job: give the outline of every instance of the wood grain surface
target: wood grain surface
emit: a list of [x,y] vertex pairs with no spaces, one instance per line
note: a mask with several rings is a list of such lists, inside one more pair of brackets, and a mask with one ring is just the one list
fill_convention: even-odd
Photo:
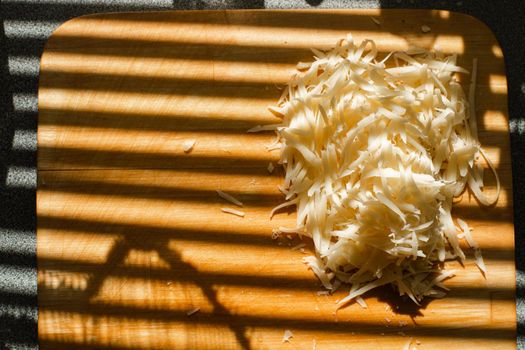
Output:
[[[391,10],[263,11],[213,11],[105,14],[77,18],[61,26],[50,38],[42,58],[39,94],[37,228],[39,335],[41,349],[313,349],[383,349],[402,349],[411,337],[416,349],[515,349],[515,286],[514,241],[505,67],[501,50],[489,29],[473,17],[444,11]],[[269,210],[283,200],[277,189],[283,171],[267,172],[268,163],[277,161],[278,153],[264,149],[274,139],[271,133],[246,134],[247,128],[279,121],[266,110],[280,95],[279,87],[287,82],[297,62],[311,60],[310,47],[328,48],[350,31],[358,41],[367,38],[375,40],[382,54],[416,45],[458,55],[460,64],[470,70],[474,56],[478,58],[477,113],[481,142],[498,170],[503,186],[498,205],[482,209],[467,191],[454,210],[454,215],[467,220],[482,248],[489,270],[485,280],[475,267],[471,251],[464,268],[453,262],[446,265],[459,271],[447,284],[452,289],[446,299],[429,301],[418,310],[386,288],[367,295],[368,310],[353,304],[334,315],[335,301],[347,293],[347,286],[331,296],[317,295],[321,285],[301,261],[303,252],[290,249],[302,241],[296,237],[271,240],[271,229],[294,221],[294,213],[283,213],[269,221]],[[221,207],[230,206],[216,195],[215,189],[227,191],[244,202],[245,218],[222,213]],[[184,140],[197,140],[192,152],[183,152]],[[281,342],[285,329],[294,332],[289,344]],[[487,171],[488,192],[495,189]],[[423,34],[420,25],[428,25],[432,32]],[[187,312],[196,308],[200,310],[189,317]],[[306,254],[313,250],[307,241]]]

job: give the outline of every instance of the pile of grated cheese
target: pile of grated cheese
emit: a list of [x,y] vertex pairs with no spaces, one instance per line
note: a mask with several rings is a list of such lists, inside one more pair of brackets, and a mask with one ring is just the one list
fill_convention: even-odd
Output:
[[[455,74],[468,72],[456,64],[456,56],[418,49],[391,53],[379,62],[375,43],[368,39],[356,45],[351,35],[326,52],[313,49],[315,60],[311,63],[298,63],[298,74],[293,76],[276,106],[269,109],[283,119],[281,124],[261,127],[250,131],[276,130],[281,151],[280,163],[286,171],[284,183],[280,188],[287,201],[275,208],[271,215],[281,208],[292,205],[297,206],[297,227],[281,229],[287,232],[295,232],[312,237],[317,254],[304,259],[326,288],[333,291],[345,282],[351,286],[348,296],[338,301],[339,307],[379,286],[392,284],[400,295],[407,295],[417,304],[425,297],[443,297],[447,289],[442,282],[455,273],[445,270],[442,263],[449,259],[466,259],[459,243],[463,237],[474,250],[477,266],[486,273],[481,254],[466,223],[458,218],[456,227],[451,215],[453,199],[461,194],[467,185],[483,205],[493,205],[499,196],[499,180],[492,164],[478,143],[474,106],[475,60],[471,78],[469,104]],[[483,190],[482,156],[495,174],[497,185],[496,195],[489,197]]]

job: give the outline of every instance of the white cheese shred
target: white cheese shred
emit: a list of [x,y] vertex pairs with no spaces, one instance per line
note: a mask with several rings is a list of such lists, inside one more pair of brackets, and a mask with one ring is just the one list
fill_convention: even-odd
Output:
[[200,308],[198,307],[193,309],[192,309],[186,312],[187,316],[191,316],[195,314],[200,311]]
[[243,207],[243,203],[231,195],[225,192],[220,190],[216,190],[216,193],[223,199],[231,203],[240,207]]
[[237,210],[232,208],[221,208],[221,211],[225,213],[231,214],[236,216],[243,217],[245,216],[245,213],[242,211]]
[[[419,304],[424,297],[441,298],[448,289],[442,282],[454,275],[445,269],[443,262],[456,259],[466,260],[460,242],[465,239],[473,250],[478,267],[486,274],[486,268],[480,250],[467,224],[459,220],[457,229],[451,214],[453,201],[468,187],[482,205],[493,205],[497,200],[500,189],[499,179],[494,166],[482,149],[478,140],[474,102],[476,65],[474,61],[468,99],[455,75],[469,73],[457,64],[455,55],[448,56],[416,48],[390,54],[379,62],[375,43],[371,39],[356,44],[350,34],[346,39],[339,40],[333,49],[324,51],[313,49],[314,62],[301,63],[272,112],[282,118],[282,123],[256,127],[250,131],[274,131],[277,135],[281,153],[279,163],[285,170],[284,184],[278,188],[286,197],[286,201],[272,210],[271,218],[278,210],[295,205],[297,213],[296,228],[290,229],[313,239],[316,254],[302,259],[331,293],[343,283],[350,286],[349,294],[338,302],[338,308],[353,300],[362,305],[361,295],[379,286],[392,285],[397,292]],[[496,190],[489,199],[489,191],[483,183],[483,159],[495,175]],[[423,33],[431,30],[428,26],[422,26]]]
[[300,249],[305,247],[306,245],[305,243],[302,243],[298,244],[292,247],[291,250],[293,251],[300,250]]
[[413,338],[409,338],[407,342],[405,344],[403,348],[403,350],[410,350],[411,345]]
[[285,342],[290,342],[290,341],[293,336],[293,335],[292,331],[288,330],[285,330],[283,336],[282,340],[283,344]]
[[363,309],[367,309],[368,308],[367,304],[363,298],[361,297],[356,297],[356,301]]

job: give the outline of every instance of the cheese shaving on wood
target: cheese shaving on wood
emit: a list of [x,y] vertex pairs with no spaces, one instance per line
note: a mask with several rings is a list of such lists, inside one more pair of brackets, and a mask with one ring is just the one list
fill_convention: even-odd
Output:
[[423,25],[421,26],[421,30],[423,33],[427,33],[431,31],[431,28],[427,25]]
[[227,193],[220,190],[216,190],[216,192],[219,196],[220,197],[227,201],[240,207],[244,206],[243,205],[243,203],[231,195]]
[[186,312],[187,316],[191,316],[196,313],[200,311],[200,308],[196,307],[198,308],[195,308]]
[[305,247],[307,245],[304,243],[300,243],[302,244],[298,244],[290,249],[293,251],[300,250],[300,249]]
[[367,304],[363,298],[359,296],[360,297],[356,297],[356,301],[362,308],[367,309]]
[[246,214],[242,211],[237,210],[232,208],[221,208],[221,210],[222,212],[234,215],[241,217],[244,217],[245,215]]
[[293,335],[292,331],[288,330],[285,330],[284,333],[282,340],[283,344],[285,342],[289,342],[290,340],[293,336]]
[[[279,188],[286,198],[285,202],[272,210],[271,217],[282,208],[295,205],[297,212],[297,227],[313,239],[316,255],[303,259],[327,290],[333,291],[341,282],[350,285],[349,295],[338,302],[341,306],[380,286],[392,284],[400,295],[405,295],[418,304],[425,297],[444,297],[446,288],[441,282],[454,275],[442,267],[445,260],[466,259],[460,245],[460,232],[475,251],[478,267],[486,271],[479,250],[467,226],[460,221],[461,232],[456,227],[451,215],[453,199],[469,187],[483,205],[496,203],[499,193],[499,179],[492,164],[481,148],[477,137],[473,104],[473,85],[470,90],[471,104],[467,99],[454,74],[469,72],[457,65],[455,55],[448,56],[419,49],[391,53],[379,62],[375,44],[371,39],[355,44],[350,34],[329,51],[312,50],[316,56],[314,62],[300,64],[301,69],[290,81],[273,112],[282,117],[282,124],[259,127],[258,131],[275,130],[281,145],[280,163],[285,171],[284,184]],[[488,198],[483,190],[482,158],[486,161],[496,178],[497,188],[495,196]]]

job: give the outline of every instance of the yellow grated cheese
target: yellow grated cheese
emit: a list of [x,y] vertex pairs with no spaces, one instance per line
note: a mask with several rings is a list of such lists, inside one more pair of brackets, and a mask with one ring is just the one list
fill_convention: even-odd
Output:
[[[390,54],[381,61],[377,60],[377,48],[371,39],[356,44],[350,34],[328,51],[313,50],[315,61],[298,65],[299,72],[293,76],[273,112],[282,117],[282,123],[256,127],[250,131],[276,130],[281,153],[279,163],[285,170],[284,183],[279,188],[287,200],[272,210],[270,217],[285,207],[296,206],[297,214],[296,230],[313,239],[316,255],[303,259],[327,290],[334,291],[342,282],[350,285],[349,295],[339,300],[339,307],[380,286],[392,284],[400,295],[406,295],[417,304],[425,297],[439,298],[445,296],[444,280],[454,275],[441,264],[446,260],[465,259],[459,240],[466,239],[474,250],[479,268],[486,271],[479,249],[467,227],[458,220],[461,230],[457,230],[451,215],[453,200],[469,187],[483,205],[491,205],[497,201],[500,188],[498,176],[492,163],[480,147],[475,124],[474,93],[476,66],[474,62],[469,100],[455,78],[456,73],[469,73],[455,63],[458,58],[416,48]],[[490,199],[483,190],[483,176],[479,159],[484,159],[496,177],[496,194]]]

